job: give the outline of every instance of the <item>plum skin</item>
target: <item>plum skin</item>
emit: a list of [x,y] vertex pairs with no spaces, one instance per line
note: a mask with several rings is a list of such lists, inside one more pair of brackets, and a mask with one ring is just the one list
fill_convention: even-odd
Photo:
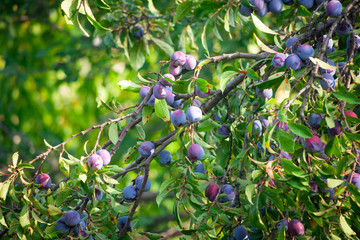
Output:
[[174,52],[171,56],[170,59],[174,66],[180,66],[184,65],[186,61],[186,57],[185,54],[180,51],[178,51]]
[[146,97],[150,90],[150,87],[146,86],[144,86],[140,89],[139,93],[139,96],[143,99]]
[[131,185],[126,186],[123,190],[123,199],[127,202],[132,202],[136,199],[137,195],[137,191],[135,186]]
[[305,139],[305,146],[308,151],[312,153],[317,152],[322,152],[324,150],[323,145],[323,144],[318,136],[314,135],[313,137]]
[[214,201],[217,195],[219,188],[220,187],[216,184],[209,184],[206,189],[205,191],[205,195],[210,201]]
[[172,156],[170,152],[166,150],[164,150],[160,152],[158,156],[160,164],[163,165],[169,165],[172,161]]
[[203,157],[204,153],[204,151],[202,147],[200,145],[196,144],[192,144],[189,148],[188,151],[188,155],[189,159],[194,160],[199,160]]
[[320,127],[320,123],[322,119],[322,118],[321,114],[317,113],[311,113],[309,117],[308,122],[311,127],[315,129],[319,129]]
[[50,188],[52,183],[51,179],[49,175],[45,173],[42,173],[40,174],[36,177],[35,182],[37,184],[41,184],[40,189],[46,190]]
[[257,137],[262,135],[262,126],[260,120],[255,120],[253,123],[252,129],[253,133],[253,135]]
[[200,163],[196,165],[194,169],[194,172],[205,174],[205,171],[204,164]]
[[[128,216],[122,216],[124,217],[120,217],[117,222],[117,228],[121,231],[125,226],[128,220]],[[129,231],[130,229],[131,227],[132,229],[132,221],[130,221],[129,227],[130,228],[126,230]]]
[[295,219],[291,220],[288,224],[288,231],[294,236],[299,236],[303,235],[305,230],[304,226],[299,220]]
[[202,112],[200,108],[195,106],[190,106],[187,111],[186,114],[187,119],[191,122],[194,123],[199,122],[201,120],[202,116]]
[[288,69],[299,70],[301,67],[301,60],[296,54],[292,54],[287,57],[285,62]]
[[227,184],[224,184],[221,189],[220,192],[220,194],[226,194],[228,195],[220,198],[220,202],[225,203],[223,202],[228,202],[232,201],[235,197],[235,193],[234,189],[231,185]]
[[[140,190],[144,179],[144,175],[140,175],[136,177],[135,180],[135,185],[137,190]],[[149,178],[148,178],[145,185],[144,190],[145,191],[149,191],[151,187],[151,182]]]
[[333,0],[329,2],[328,3],[326,7],[326,14],[330,17],[336,17],[340,15],[342,11],[342,5],[339,1]]
[[64,216],[64,223],[69,226],[71,227],[75,226],[79,224],[81,220],[80,214],[75,210],[69,210]]
[[241,240],[248,239],[249,235],[249,234],[245,227],[241,225],[239,226],[237,226],[234,230],[234,235],[233,235],[236,240]]
[[296,53],[302,60],[306,60],[310,58],[308,57],[313,57],[314,55],[314,50],[310,45],[306,44],[304,44],[300,45],[297,49]]
[[171,115],[171,121],[174,126],[177,127],[184,125],[186,122],[186,117],[185,113],[181,110],[175,110]]
[[187,55],[185,56],[186,60],[184,66],[183,66],[185,69],[191,71],[189,70],[194,70],[197,65],[197,62],[195,58],[191,55]]
[[272,60],[272,66],[274,66],[276,68],[280,68],[284,66],[285,64],[286,57],[285,54],[281,53],[276,53],[278,54],[275,54]]
[[88,161],[88,165],[90,169],[95,170],[100,170],[103,166],[103,161],[100,155],[96,154],[93,154],[89,157]]
[[155,149],[155,147],[153,143],[149,141],[144,141],[140,146],[138,150],[140,155],[143,157],[148,157],[152,154],[154,153]]
[[320,79],[320,83],[321,87],[325,90],[328,90],[328,83],[333,89],[335,86],[335,81],[332,75],[328,73],[325,73],[321,75],[326,79],[327,83],[322,79]]
[[175,78],[172,74],[168,73],[166,75],[165,73],[161,79],[160,78],[160,83],[164,85],[165,86],[171,86],[174,84],[172,83],[167,81],[165,78],[169,78],[170,80],[175,81]]
[[97,152],[97,154],[101,157],[103,161],[103,165],[107,165],[109,164],[111,160],[111,156],[109,152],[105,149],[99,149]]

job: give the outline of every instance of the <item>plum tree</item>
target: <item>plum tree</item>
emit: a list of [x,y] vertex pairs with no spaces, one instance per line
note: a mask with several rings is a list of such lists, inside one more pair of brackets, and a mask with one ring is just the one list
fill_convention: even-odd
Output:
[[[20,5],[6,0],[1,38],[3,53],[3,95],[1,99],[0,130],[1,154],[11,161],[0,172],[0,239],[86,239],[97,238],[102,239],[179,238],[184,240],[197,239],[250,239],[321,238],[346,239],[357,236],[360,232],[358,212],[359,160],[360,122],[356,119],[360,104],[359,71],[360,59],[359,0],[329,1],[320,0],[178,1],[120,1],[115,4],[111,1],[62,0],[59,4]],[[20,152],[11,157],[7,152],[13,149]],[[39,149],[43,144],[43,135],[47,139],[42,153]],[[334,211],[334,206],[341,206],[341,211]],[[70,129],[84,129],[74,133]]]

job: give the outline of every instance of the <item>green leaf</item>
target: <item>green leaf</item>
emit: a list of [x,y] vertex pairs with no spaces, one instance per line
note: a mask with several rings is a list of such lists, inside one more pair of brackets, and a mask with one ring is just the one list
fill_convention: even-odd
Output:
[[169,44],[159,39],[152,37],[151,39],[154,43],[157,46],[162,50],[169,56],[171,56],[174,51],[173,47],[169,45]]
[[142,122],[144,126],[149,120],[153,112],[153,108],[147,105],[143,108],[142,113]]
[[291,86],[289,82],[285,79],[280,85],[277,90],[275,94],[275,99],[278,104],[281,104],[285,99],[289,98],[291,90]]
[[119,136],[118,135],[118,128],[116,123],[111,123],[113,124],[110,124],[108,131],[109,138],[113,144],[116,144],[118,140]]
[[15,152],[12,156],[13,167],[16,168],[17,167],[18,159],[19,155],[18,152]]
[[87,18],[89,21],[96,29],[101,30],[111,30],[107,28],[102,26],[97,20],[88,14],[86,14],[87,16]]
[[332,95],[333,95],[337,98],[342,101],[344,101],[351,104],[360,104],[360,100],[356,97],[358,96],[350,92],[343,93],[345,92],[341,92],[337,91],[339,92],[333,92]]
[[338,67],[334,66],[333,66],[319,59],[311,57],[309,57],[310,61],[314,63],[315,65],[318,64],[321,68],[326,69],[335,69]]
[[284,170],[287,175],[293,175],[299,177],[304,177],[305,175],[305,174],[301,168],[297,166],[290,160],[284,159],[282,157],[281,162],[281,166],[282,166]]
[[154,106],[156,115],[160,118],[165,122],[169,122],[170,120],[170,116],[168,106],[165,99],[160,99],[162,100],[156,99],[155,100],[155,104]]
[[266,81],[256,83],[255,86],[260,89],[267,89],[271,88],[276,85],[281,83],[281,80],[275,78],[273,79],[269,79]]
[[230,32],[229,18],[230,12],[229,10],[231,9],[229,8],[226,13],[224,19],[224,30],[228,32]]
[[35,169],[35,167],[33,165],[25,163],[21,163],[16,167],[19,169],[25,168],[28,169]]
[[251,204],[253,204],[252,199],[252,194],[253,192],[256,188],[256,184],[251,184],[247,185],[245,189],[245,193],[246,197]]
[[209,149],[210,148],[215,148],[209,144],[203,140],[203,139],[198,136],[196,132],[194,132],[193,135],[195,142],[201,146],[201,147]]
[[223,90],[225,89],[228,82],[230,82],[230,80],[238,74],[236,71],[226,71],[222,73],[220,77],[220,87],[221,91],[225,91]]
[[336,179],[327,179],[327,184],[329,188],[333,188],[337,187],[343,183],[344,183],[344,180]]
[[25,229],[30,226],[30,220],[29,216],[28,207],[26,204],[22,209],[20,213],[19,219],[21,226]]
[[259,229],[267,230],[260,216],[260,214],[258,208],[258,202],[259,198],[257,197],[256,197],[253,205],[250,206],[249,212],[249,216],[250,224],[255,227]]
[[347,222],[344,216],[342,215],[341,214],[339,219],[340,221],[340,225],[342,229],[347,237],[351,238],[351,235],[355,235],[356,234],[351,228]]
[[260,49],[264,51],[270,53],[275,54],[278,52],[274,50],[269,47],[265,44],[257,37],[255,33],[253,34],[258,46],[260,47]]
[[159,13],[157,9],[155,7],[152,0],[148,0],[148,7],[151,13],[155,15],[159,15]]
[[6,180],[5,182],[1,183],[0,188],[0,198],[4,200],[6,199],[9,187],[12,182],[10,179]]
[[50,216],[52,216],[57,215],[62,213],[62,211],[58,208],[52,205],[48,205],[48,212]]
[[32,213],[32,217],[38,222],[45,224],[49,224],[48,223],[44,221],[40,218],[38,217],[34,210],[32,210],[31,213]]
[[129,80],[122,80],[118,82],[118,84],[122,90],[134,92],[139,92],[141,88],[141,86]]
[[206,28],[211,18],[209,18],[204,25],[203,30],[201,36],[201,38],[202,44],[204,48],[207,55],[209,55],[209,52],[206,39]]
[[[137,71],[144,65],[145,61],[144,51],[143,47],[143,43],[142,41],[140,42],[130,49],[129,59],[131,67],[136,71]],[[135,92],[137,92],[141,89],[137,89],[137,91]],[[129,91],[131,91],[130,89]]]
[[266,25],[262,23],[260,19],[253,14],[251,14],[252,20],[256,28],[257,28],[261,31],[265,33],[266,33],[274,35],[278,35],[280,34],[276,32],[267,27]]
[[198,78],[196,79],[197,87],[198,87],[200,91],[207,93],[209,90],[213,88],[213,86],[204,79],[200,78]]
[[[166,180],[163,182],[162,183],[159,189],[159,192],[156,198],[157,205],[160,206],[162,202],[165,198],[167,195],[169,191],[168,186],[174,182],[176,180],[168,179],[170,180]],[[165,194],[166,192],[166,196]],[[161,195],[163,196],[160,196]]]
[[292,132],[297,135],[304,138],[311,138],[313,136],[311,132],[308,128],[307,126],[293,122],[287,122],[288,126],[291,131]]
[[295,151],[295,144],[294,140],[293,140],[291,135],[283,131],[279,128],[277,131],[276,136],[277,136],[276,138],[280,145],[280,148],[285,151],[289,153],[291,153]]
[[255,71],[250,68],[247,70],[247,77],[254,80],[259,80],[261,79]]
[[2,213],[1,208],[0,209],[0,224],[6,227],[7,229],[8,227],[6,223],[5,219]]
[[326,155],[330,157],[332,157],[334,155],[338,158],[342,157],[341,156],[341,153],[340,144],[337,136],[331,138],[326,145],[324,150]]
[[193,2],[191,1],[184,1],[178,6],[175,13],[174,20],[173,22],[175,23],[182,19],[184,17],[191,11],[193,4]]

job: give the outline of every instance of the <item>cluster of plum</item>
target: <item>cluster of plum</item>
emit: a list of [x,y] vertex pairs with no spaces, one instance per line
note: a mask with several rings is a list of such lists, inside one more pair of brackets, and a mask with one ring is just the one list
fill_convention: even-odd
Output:
[[102,169],[102,167],[109,164],[111,160],[111,156],[109,152],[105,149],[101,149],[96,152],[96,153],[91,155],[88,160],[87,163],[90,169],[94,170],[98,170]]
[[[305,231],[304,225],[298,220],[293,218],[290,222],[288,219],[283,219],[278,225],[278,230],[280,231],[282,227],[284,227],[286,232],[287,232],[292,236],[294,237],[303,235]],[[241,225],[239,225],[234,229],[234,233],[232,237],[231,236],[231,240],[243,240],[247,239],[252,240],[258,239],[251,236],[251,235],[245,227]],[[255,228],[251,228],[251,232],[255,233],[259,233],[260,231],[259,230]]]
[[[83,219],[88,215],[84,214],[80,215],[78,211],[74,210],[70,210],[65,213],[65,215],[58,219],[55,225],[55,230],[60,231],[63,233],[68,233],[73,231],[73,233],[78,237],[79,233],[84,237],[90,236],[85,232],[86,227],[86,223]],[[91,235],[88,239],[93,239]]]
[[[138,194],[138,192],[141,188],[142,184],[144,180],[144,175],[138,175],[133,181],[133,185],[129,185],[124,188],[123,191],[123,197],[124,201],[129,202],[129,203],[135,201]],[[151,187],[151,183],[150,179],[147,179],[145,186],[144,191],[149,191]]]
[[[196,59],[191,55],[186,55],[180,51],[175,51],[171,56],[169,67],[169,73],[164,74],[160,80],[160,82],[155,85],[153,89],[153,93],[147,103],[149,106],[153,107],[155,103],[155,99],[165,99],[168,105],[174,108],[179,107],[181,103],[181,99],[175,100],[175,96],[172,92],[172,85],[173,85],[172,81],[175,81],[175,77],[182,73],[183,69],[188,70],[194,70],[197,64]],[[139,95],[143,99],[149,92],[151,87],[145,86],[140,89]],[[196,104],[200,104],[199,100]]]
[[[261,17],[266,15],[269,11],[276,15],[280,13],[283,8],[283,4],[290,5],[294,4],[294,0],[249,0],[251,7],[248,7],[243,4],[239,7],[239,13],[244,16],[250,16],[254,10],[255,14]],[[332,17],[336,17],[340,15],[342,9],[342,5],[339,1],[333,0],[328,3],[326,7],[326,12],[328,16]],[[298,0],[299,5],[303,5],[305,7],[310,10],[314,10],[326,0]]]
[[132,28],[132,35],[134,39],[139,40],[143,39],[144,33],[145,35],[144,28],[141,26],[138,25]]

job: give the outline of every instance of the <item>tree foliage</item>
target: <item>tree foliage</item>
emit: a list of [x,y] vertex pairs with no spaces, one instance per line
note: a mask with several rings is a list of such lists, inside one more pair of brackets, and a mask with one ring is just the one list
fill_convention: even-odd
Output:
[[[138,239],[142,236],[151,239],[171,238],[190,239],[241,239],[242,233],[253,239],[357,239],[360,234],[359,217],[360,207],[359,142],[358,125],[360,44],[359,1],[342,0],[340,12],[327,0],[309,7],[302,1],[294,1],[292,5],[284,5],[281,12],[261,15],[256,1],[151,1],[65,0],[60,3],[42,3],[35,6],[5,1],[0,9],[10,10],[1,21],[3,59],[1,77],[1,128],[6,136],[1,137],[4,158],[9,159],[1,172],[0,195],[0,238],[41,239]],[[190,54],[197,59],[196,67],[182,70],[173,80],[164,76],[175,62],[175,50]],[[175,110],[183,110],[188,120],[174,123]],[[169,93],[179,102],[175,105],[155,94]],[[112,159],[107,166],[100,152],[99,148],[108,150]],[[171,152],[172,161],[160,159],[170,155],[162,150]],[[241,8],[256,9],[246,15]]]

